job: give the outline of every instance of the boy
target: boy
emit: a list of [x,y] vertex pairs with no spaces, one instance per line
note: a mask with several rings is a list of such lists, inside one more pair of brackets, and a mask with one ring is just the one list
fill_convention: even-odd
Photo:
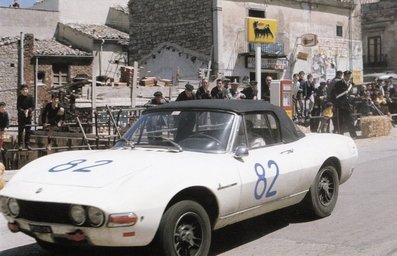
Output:
[[6,103],[4,102],[0,102],[0,150],[3,151],[4,151],[3,145],[4,141],[4,137],[5,129],[9,127],[9,116],[7,111],[6,110]]
[[[20,93],[17,99],[18,121],[18,138],[19,150],[23,150],[22,146],[24,142],[27,149],[29,150],[31,149],[30,144],[31,125],[32,119],[32,114],[35,107],[34,102],[34,97],[29,94],[29,90],[28,85],[22,84],[20,87]],[[23,135],[25,130],[25,136]]]
[[322,117],[320,125],[320,132],[324,133],[325,132],[327,131],[330,120],[333,116],[333,103],[331,102],[327,102],[324,107],[324,109],[322,112]]

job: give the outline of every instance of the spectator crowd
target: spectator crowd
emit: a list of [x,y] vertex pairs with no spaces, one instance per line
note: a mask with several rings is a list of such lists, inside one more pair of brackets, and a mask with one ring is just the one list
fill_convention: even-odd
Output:
[[[396,118],[393,114],[397,114],[397,84],[393,82],[392,77],[385,80],[376,80],[367,84],[354,85],[352,77],[352,72],[348,70],[344,71],[337,71],[334,78],[326,81],[317,79],[311,74],[306,75],[304,71],[293,74],[291,87],[292,91],[293,111],[293,120],[301,124],[309,124],[311,132],[330,132],[342,134],[349,131],[350,137],[357,138],[356,130],[358,129],[360,116],[377,115],[388,115]],[[233,100],[252,99],[258,99],[258,90],[256,81],[251,81],[244,89],[238,82],[227,79],[218,79],[214,81],[214,85],[211,90],[208,80],[202,79],[197,90],[189,83],[185,85],[185,89],[177,97],[175,101],[209,99],[229,99]],[[273,77],[267,76],[264,81],[261,88],[261,100],[270,101],[270,89]],[[156,96],[148,102],[145,106],[151,106],[161,104],[168,102],[159,91],[154,95],[162,95],[155,100]]]
[[[352,78],[352,72],[348,71],[337,71],[334,78],[326,81],[320,81],[314,78],[312,74],[307,74],[303,71],[293,74],[291,87],[293,107],[293,120],[299,123],[309,123],[311,132],[331,132],[343,134],[348,131],[351,137],[357,137],[356,131],[358,124],[358,116],[381,115],[392,116],[392,122],[397,122],[397,83],[390,77],[384,80],[378,79],[366,84],[354,85]],[[253,100],[258,99],[257,81],[250,81],[248,85],[242,86],[236,81],[231,81],[227,79],[215,79],[212,89],[208,80],[202,79],[197,90],[191,84],[187,83],[183,91],[177,96],[176,101],[208,99]],[[24,148],[31,150],[30,141],[32,114],[35,108],[33,97],[29,92],[28,86],[24,84],[19,87],[20,92],[17,99],[18,121],[18,146],[20,151]],[[51,150],[54,130],[62,126],[65,118],[65,111],[60,102],[60,95],[53,94],[51,100],[43,108],[41,115],[43,127],[47,132],[48,139],[47,150]],[[0,147],[3,152],[4,133],[10,124],[5,102],[0,102]],[[261,87],[261,100],[270,101],[272,77],[267,75]],[[169,102],[159,90],[144,106],[149,107]]]

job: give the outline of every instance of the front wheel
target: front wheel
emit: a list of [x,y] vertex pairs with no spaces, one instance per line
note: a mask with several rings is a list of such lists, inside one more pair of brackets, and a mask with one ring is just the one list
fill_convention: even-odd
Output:
[[210,221],[207,213],[201,205],[193,201],[181,201],[175,204],[168,209],[163,216],[160,224],[159,233],[159,240],[162,248],[166,256],[204,256],[208,255],[211,241],[211,230]]
[[339,180],[337,172],[334,166],[323,166],[317,174],[308,194],[307,203],[310,205],[311,211],[314,215],[320,217],[324,217],[329,216],[332,212],[336,204],[338,196],[339,186]]

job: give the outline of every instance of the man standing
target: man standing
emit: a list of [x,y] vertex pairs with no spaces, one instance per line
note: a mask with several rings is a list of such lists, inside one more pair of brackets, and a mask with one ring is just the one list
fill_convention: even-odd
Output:
[[[331,101],[334,105],[335,103],[335,99],[334,99],[332,94],[330,93],[333,91],[333,87],[334,89],[336,83],[342,79],[343,73],[343,72],[339,70],[337,71],[335,76],[328,85],[327,89],[328,101]],[[334,114],[332,118],[331,118],[334,129],[334,132],[337,132],[336,128],[337,126],[337,116],[335,115]],[[329,125],[328,127],[328,131],[330,129]]]
[[58,128],[62,126],[65,118],[65,112],[63,107],[59,104],[60,99],[58,94],[53,94],[51,98],[51,102],[47,103],[44,108],[41,117],[43,126],[47,131],[47,138],[48,142],[47,146],[47,150],[51,150],[52,148],[52,141],[53,137],[54,129]]
[[314,96],[313,94],[315,89],[314,78],[312,74],[308,74],[307,77],[306,86],[303,91],[304,101],[305,113],[305,117],[310,116],[313,109],[314,103]]
[[160,105],[167,103],[168,103],[168,99],[167,101],[163,96],[163,93],[160,91],[156,91],[153,95],[154,97],[147,102],[144,106],[149,107]]
[[227,100],[228,99],[234,99],[236,100],[245,99],[245,95],[243,93],[239,92],[238,87],[239,85],[236,81],[232,82],[230,88],[228,88]]
[[343,79],[337,82],[331,93],[332,97],[335,99],[336,119],[337,120],[336,125],[336,129],[339,134],[343,134],[345,126],[348,129],[349,133],[352,138],[358,138],[355,130],[354,121],[352,114],[352,110],[349,101],[349,94],[351,90],[352,86],[351,81],[351,71],[345,71],[343,74]]
[[328,85],[327,90],[327,95],[331,95],[331,91],[332,91],[336,83],[337,82],[341,80],[343,75],[343,72],[339,70],[335,72],[337,73],[336,74],[335,76],[330,82]]
[[292,96],[294,108],[294,119],[296,119],[302,117],[302,111],[303,107],[302,98],[302,90],[300,87],[299,79],[299,75],[298,73],[294,73],[293,75],[292,84]]
[[211,94],[213,99],[225,99],[227,96],[227,88],[226,90],[223,86],[222,80],[221,79],[217,79],[216,82],[216,86],[211,90]]
[[300,103],[298,103],[302,106],[301,111],[301,115],[306,117],[307,108],[305,99],[305,95],[307,90],[308,84],[307,86],[307,81],[305,78],[305,73],[304,71],[300,71],[298,74],[299,78],[299,80],[298,78],[300,90],[297,96]]
[[195,94],[193,92],[194,87],[190,84],[188,82],[185,86],[185,90],[179,94],[176,100],[177,101],[191,100],[195,100]]
[[209,85],[208,80],[202,78],[201,85],[196,92],[196,98],[199,99],[212,99],[211,93],[209,89]]
[[[24,142],[27,149],[31,150],[30,142],[31,126],[32,117],[32,113],[34,109],[34,101],[33,97],[29,93],[29,87],[25,84],[20,85],[20,94],[17,98],[18,123],[18,142],[19,150],[22,150],[22,146]],[[25,137],[23,134],[25,130]],[[24,141],[23,141],[23,137],[24,137]]]
[[268,76],[267,76],[264,83],[261,88],[261,99],[265,100],[266,101],[270,102],[270,86],[272,81],[272,77]]
[[0,102],[0,150],[3,151],[4,151],[3,145],[4,141],[4,137],[5,131],[9,126],[9,117],[8,113],[6,109],[6,103],[4,102]]
[[245,96],[246,99],[251,99],[256,100],[257,98],[258,91],[257,88],[257,82],[255,81],[250,81],[249,85],[241,91]]

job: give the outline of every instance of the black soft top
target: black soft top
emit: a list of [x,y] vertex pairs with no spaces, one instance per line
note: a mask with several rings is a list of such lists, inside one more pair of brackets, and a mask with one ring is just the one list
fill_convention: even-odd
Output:
[[269,111],[275,113],[280,122],[282,137],[284,142],[291,142],[305,136],[304,133],[299,130],[288,116],[284,110],[279,107],[264,101],[256,100],[235,100],[213,99],[206,99],[202,100],[192,100],[172,102],[149,108],[142,113],[145,114],[159,111],[176,110],[220,110],[237,113],[241,115],[243,114],[255,112],[265,112]]

